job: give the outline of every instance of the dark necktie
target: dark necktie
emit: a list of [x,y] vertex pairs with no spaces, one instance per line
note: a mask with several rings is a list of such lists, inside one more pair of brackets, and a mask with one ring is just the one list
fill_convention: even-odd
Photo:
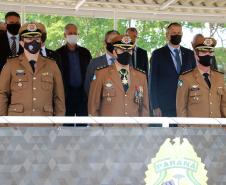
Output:
[[12,43],[11,48],[12,56],[16,56],[17,52],[16,43],[16,38],[17,37],[13,36],[10,38],[12,39]]
[[208,73],[204,73],[203,76],[204,76],[204,80],[205,80],[209,88],[211,88],[211,84],[209,78],[208,79],[209,75]]
[[35,71],[35,65],[36,61],[32,60],[29,61],[29,62],[33,71],[34,73]]
[[177,73],[179,74],[181,70],[181,62],[179,53],[179,49],[174,49],[175,55],[175,59],[176,63]]
[[121,76],[121,79],[123,87],[125,92],[127,92],[128,88],[129,88],[128,79],[128,71],[127,70],[122,68],[119,72]]
[[135,47],[133,51],[133,55],[134,59],[133,57],[134,61],[134,65],[133,63],[134,66],[132,67],[136,68],[137,66],[137,48]]

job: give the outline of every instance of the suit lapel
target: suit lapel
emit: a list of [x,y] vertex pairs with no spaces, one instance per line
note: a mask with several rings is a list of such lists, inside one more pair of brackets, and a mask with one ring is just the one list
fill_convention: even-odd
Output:
[[106,54],[104,55],[102,55],[100,59],[100,64],[103,65],[108,65],[107,58]]
[[11,56],[12,54],[10,46],[10,42],[8,37],[6,33],[5,36],[7,37],[5,37],[7,45],[6,43],[6,47],[8,52],[8,56]]
[[35,71],[35,75],[36,74],[40,71],[41,67],[42,69],[45,64],[46,64],[45,59],[44,57],[43,59],[43,57],[39,55],[38,57],[37,64]]
[[120,76],[116,68],[115,64],[111,65],[109,68],[109,72],[111,77],[114,84],[116,84],[116,87],[117,85],[119,89],[124,92],[124,88],[123,88]]
[[198,68],[195,68],[194,71],[194,75],[197,82],[197,83],[206,88],[209,89],[208,85],[207,84],[199,71]]
[[135,71],[131,66],[130,69],[130,82],[128,92],[129,96],[131,97],[135,96],[131,93],[134,93],[134,87],[136,84],[136,76]]
[[[181,51],[182,61],[181,60],[182,64],[181,67],[181,71],[185,71],[185,66],[187,66],[186,61],[187,61],[186,57],[187,59],[186,53],[183,48],[184,47],[180,46]],[[190,62],[192,62],[191,60]]]
[[222,86],[220,84],[220,81],[217,80],[216,73],[215,72],[211,70],[210,75],[211,90],[217,89]]
[[168,46],[167,44],[165,47],[166,52],[164,53],[168,56],[166,58],[170,59],[166,62],[168,62],[171,69],[175,71],[175,73],[177,73],[173,60],[171,55],[171,51]]
[[27,59],[24,54],[22,55],[20,55],[19,58],[20,63],[26,70],[27,71],[31,73],[32,75],[33,73],[32,69]]

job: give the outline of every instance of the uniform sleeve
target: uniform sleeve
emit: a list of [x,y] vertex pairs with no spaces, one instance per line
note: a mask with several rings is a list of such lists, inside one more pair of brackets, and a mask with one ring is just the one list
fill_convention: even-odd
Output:
[[143,105],[142,116],[147,117],[149,116],[149,105],[148,90],[146,77],[145,75],[143,79],[144,85],[144,100]]
[[90,86],[90,84],[92,80],[94,73],[93,75],[94,71],[93,62],[92,59],[87,68],[85,80],[84,84],[84,88],[87,95],[87,97],[89,92]]
[[100,116],[100,109],[101,101],[102,85],[102,80],[103,76],[100,76],[100,74],[97,70],[96,72],[96,79],[91,82],[89,93],[88,104],[88,112],[89,116]]
[[57,65],[58,64],[55,64],[54,83],[53,98],[53,102],[54,116],[64,116],[65,114],[65,103],[64,88],[61,73]]
[[8,114],[8,106],[11,92],[10,88],[11,80],[11,67],[9,62],[7,62],[3,68],[0,75],[0,116],[7,116]]
[[222,118],[226,118],[226,86],[224,86],[223,95],[222,96],[221,103],[220,107],[221,105],[220,109],[221,107],[221,116]]
[[176,105],[177,117],[186,117],[188,116],[188,112],[187,108],[188,104],[188,83],[185,81],[183,76],[180,76],[178,82],[177,92],[176,97]]

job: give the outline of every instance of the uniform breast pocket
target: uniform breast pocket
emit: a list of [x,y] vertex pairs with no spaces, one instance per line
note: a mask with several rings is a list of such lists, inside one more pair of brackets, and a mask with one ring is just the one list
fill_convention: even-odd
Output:
[[201,92],[199,91],[190,91],[189,94],[189,103],[192,104],[196,104],[200,102],[201,100]]
[[28,77],[26,76],[17,76],[15,77],[14,77],[12,81],[14,83],[10,84],[13,86],[11,88],[14,90],[23,90],[27,88],[28,86]]
[[223,94],[223,90],[224,92],[223,88],[218,88],[217,90],[217,94],[220,96],[224,95]]
[[220,87],[218,87],[217,90],[217,98],[219,102],[220,102],[224,92],[224,89]]
[[103,98],[103,102],[106,104],[110,104],[113,100],[114,102],[114,98],[116,97],[116,92],[114,88],[105,88],[104,87],[102,96]]
[[53,77],[50,75],[44,75],[46,76],[42,76],[41,79],[41,83],[42,89],[47,90],[51,90],[53,87]]

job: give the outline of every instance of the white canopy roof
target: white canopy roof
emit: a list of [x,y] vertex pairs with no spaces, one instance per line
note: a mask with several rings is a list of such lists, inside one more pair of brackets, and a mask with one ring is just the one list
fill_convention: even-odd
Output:
[[0,11],[9,11],[14,10],[23,13],[36,13],[53,14],[60,15],[83,16],[103,18],[122,19],[154,20],[184,21],[199,22],[211,22],[226,23],[226,0],[0,0]]

